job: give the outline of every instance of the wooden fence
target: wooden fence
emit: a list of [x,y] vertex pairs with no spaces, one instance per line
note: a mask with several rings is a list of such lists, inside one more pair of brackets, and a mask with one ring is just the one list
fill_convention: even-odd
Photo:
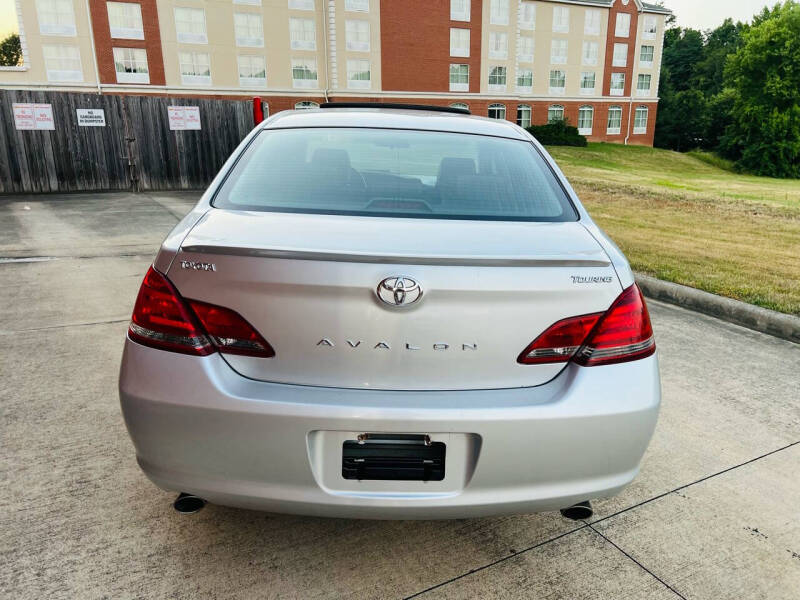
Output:
[[[230,154],[254,126],[251,102],[181,98],[105,95],[15,90],[0,92],[0,193],[30,193],[79,191],[197,189],[208,184]],[[12,107],[16,103],[51,104],[54,130],[17,130]],[[170,130],[167,106],[199,106],[201,125],[199,130]],[[77,109],[104,109],[106,126],[91,127],[78,125]]]

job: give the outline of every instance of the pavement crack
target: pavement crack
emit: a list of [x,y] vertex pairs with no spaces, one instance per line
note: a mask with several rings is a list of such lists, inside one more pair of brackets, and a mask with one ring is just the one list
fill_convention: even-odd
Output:
[[588,522],[584,521],[588,528],[616,549],[626,557],[637,565],[643,570],[676,595],[683,600],[687,600],[683,595],[661,578],[630,554],[594,527]]
[[35,328],[31,328],[18,330],[4,330],[0,329],[0,335],[10,335],[22,333],[34,332],[75,327],[80,327],[97,325],[112,324],[128,322],[130,318],[120,318],[118,319],[114,319],[102,321],[82,322],[62,324],[53,325]]

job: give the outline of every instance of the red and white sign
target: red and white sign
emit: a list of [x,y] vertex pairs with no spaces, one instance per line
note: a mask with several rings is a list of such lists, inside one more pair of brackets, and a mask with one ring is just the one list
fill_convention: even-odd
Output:
[[168,115],[170,130],[201,130],[201,125],[199,107],[193,106],[168,106]]
[[15,128],[18,130],[54,130],[54,120],[51,104],[17,103],[13,103],[13,109]]

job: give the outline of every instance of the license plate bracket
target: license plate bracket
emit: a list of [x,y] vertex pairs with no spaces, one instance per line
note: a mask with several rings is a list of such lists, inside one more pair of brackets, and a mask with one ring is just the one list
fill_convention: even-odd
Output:
[[442,442],[432,442],[427,435],[377,434],[363,434],[356,440],[345,440],[342,449],[342,477],[349,480],[442,481],[445,475],[445,465],[446,445]]

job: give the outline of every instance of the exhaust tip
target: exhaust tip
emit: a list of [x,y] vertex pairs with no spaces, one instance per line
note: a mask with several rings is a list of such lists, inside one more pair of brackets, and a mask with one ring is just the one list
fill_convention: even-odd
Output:
[[186,493],[180,493],[173,503],[173,508],[178,512],[184,514],[192,514],[198,512],[205,506],[206,502],[204,499],[194,495]]
[[594,511],[589,500],[577,503],[569,507],[560,510],[562,516],[568,519],[576,521],[587,519],[592,517]]

